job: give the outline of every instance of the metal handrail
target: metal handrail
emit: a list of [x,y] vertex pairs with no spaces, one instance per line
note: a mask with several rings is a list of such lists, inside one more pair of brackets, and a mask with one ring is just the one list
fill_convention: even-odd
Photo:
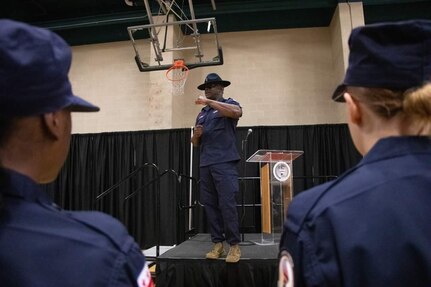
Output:
[[123,183],[142,170],[147,167],[150,167],[156,170],[158,175],[159,168],[153,163],[145,163],[145,164],[141,166],[122,179],[117,183],[112,186],[106,190],[104,191],[96,197],[96,201],[97,201],[104,197],[120,186]]

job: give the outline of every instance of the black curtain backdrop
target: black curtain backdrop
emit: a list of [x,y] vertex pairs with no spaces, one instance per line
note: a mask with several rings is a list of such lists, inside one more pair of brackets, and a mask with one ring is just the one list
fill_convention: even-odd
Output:
[[[66,209],[75,210],[100,210],[121,220],[143,249],[156,245],[168,245],[179,244],[187,238],[189,209],[193,211],[192,233],[206,232],[206,221],[203,210],[199,203],[198,183],[199,177],[199,149],[193,148],[192,176],[190,173],[190,129],[172,129],[164,130],[86,134],[76,134],[72,136],[70,152],[57,180],[43,187],[53,198],[56,203]],[[294,161],[293,170],[294,194],[334,178],[357,163],[361,157],[354,148],[346,124],[331,125],[239,127],[237,134],[237,146],[243,158],[238,165],[241,178],[241,191],[237,198],[239,205],[244,201],[247,207],[238,209],[242,222],[242,232],[260,232],[260,207],[252,205],[260,203],[259,182],[259,163],[243,163],[258,149],[301,150],[305,153]],[[249,129],[253,129],[247,141],[245,139]],[[191,200],[193,208],[188,209]],[[193,195],[189,200],[190,189]]]

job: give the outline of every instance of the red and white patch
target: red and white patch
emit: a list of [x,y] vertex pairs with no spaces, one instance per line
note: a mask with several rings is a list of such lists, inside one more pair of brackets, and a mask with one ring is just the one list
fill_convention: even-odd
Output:
[[145,265],[138,277],[137,282],[139,287],[153,287],[155,286],[151,277],[151,274],[147,264],[145,264]]

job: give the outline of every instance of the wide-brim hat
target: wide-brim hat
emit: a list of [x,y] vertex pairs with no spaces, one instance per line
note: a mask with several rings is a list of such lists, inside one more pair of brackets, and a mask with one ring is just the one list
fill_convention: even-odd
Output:
[[350,51],[349,58],[349,64],[343,81],[335,90],[332,96],[333,101],[344,102],[343,96],[347,86],[374,88],[383,88],[402,91],[412,88],[421,86],[426,82],[431,81],[431,21],[427,20],[410,20],[397,22],[368,25],[354,29],[351,34],[348,42]]
[[13,117],[20,116],[31,116],[48,113],[67,108],[71,111],[87,112],[98,111],[98,107],[79,97],[74,95],[68,75],[70,69],[72,56],[70,47],[62,38],[50,30],[3,18],[0,22],[0,114]]
[[200,90],[205,90],[206,87],[211,84],[219,84],[225,87],[229,86],[231,83],[230,81],[222,80],[220,76],[218,74],[214,73],[211,73],[207,75],[203,84],[199,85],[197,88]]

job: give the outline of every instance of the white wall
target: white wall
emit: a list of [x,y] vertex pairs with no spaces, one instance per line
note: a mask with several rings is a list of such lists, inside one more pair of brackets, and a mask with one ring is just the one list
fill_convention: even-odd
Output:
[[[194,105],[194,98],[203,93],[195,88],[202,83],[207,73],[216,72],[223,78],[233,83],[225,89],[225,97],[232,97],[242,104],[244,115],[239,122],[239,126],[290,125],[302,125],[344,122],[344,105],[334,103],[330,100],[332,91],[343,76],[346,59],[345,47],[339,47],[348,40],[339,32],[351,18],[344,15],[352,10],[339,9],[330,27],[257,31],[228,33],[220,33],[219,38],[224,56],[224,65],[191,69],[183,96],[172,97],[169,83],[165,77],[165,71],[139,73],[134,60],[134,51],[130,41],[73,47],[73,61],[70,76],[75,93],[100,106],[102,112],[90,114],[74,114],[74,122],[73,133],[93,133],[111,131],[124,131],[181,128],[192,126],[201,107]],[[201,39],[204,46],[208,44],[204,34]],[[149,44],[142,43],[144,49],[151,50]]]

